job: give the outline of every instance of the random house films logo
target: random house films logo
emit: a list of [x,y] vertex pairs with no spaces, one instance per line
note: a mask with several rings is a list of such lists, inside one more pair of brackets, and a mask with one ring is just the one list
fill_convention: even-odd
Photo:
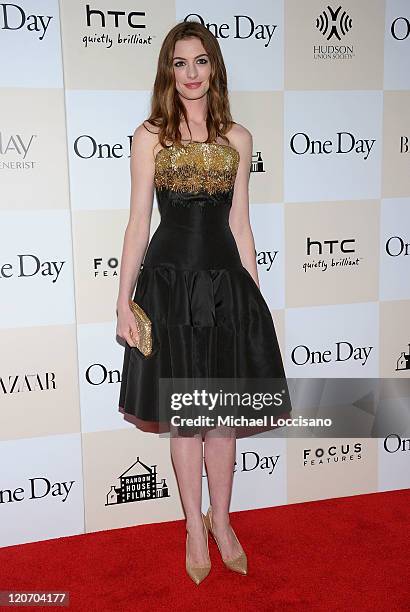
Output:
[[405,351],[402,351],[396,363],[396,371],[410,370],[410,342],[408,345],[408,353],[405,353]]
[[252,153],[251,165],[250,169],[251,173],[264,173],[265,171],[264,162],[261,151],[256,151],[256,153]]
[[136,461],[119,476],[119,486],[112,485],[106,497],[106,506],[139,501],[153,500],[170,497],[168,486],[165,478],[157,480],[157,465],[148,466],[138,456]]
[[315,44],[313,47],[313,59],[318,60],[350,60],[355,56],[353,44],[341,44],[343,39],[350,31],[353,27],[353,21],[340,4],[336,9],[328,5],[316,19],[315,24],[317,29],[326,40],[328,44]]

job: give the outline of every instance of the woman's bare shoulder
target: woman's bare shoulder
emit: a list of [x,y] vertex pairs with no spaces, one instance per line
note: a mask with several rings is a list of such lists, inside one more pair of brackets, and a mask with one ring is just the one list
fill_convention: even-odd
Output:
[[248,147],[252,147],[252,135],[248,128],[241,124],[235,122],[229,131],[226,135],[229,139],[232,145],[236,147],[239,150],[243,150]]
[[159,128],[151,123],[146,119],[140,124],[143,129],[144,127],[144,129],[152,134],[154,134],[158,135],[159,131]]
[[135,127],[135,129],[133,134],[132,141],[134,148],[140,148],[152,152],[158,142],[158,128],[157,128],[145,120]]

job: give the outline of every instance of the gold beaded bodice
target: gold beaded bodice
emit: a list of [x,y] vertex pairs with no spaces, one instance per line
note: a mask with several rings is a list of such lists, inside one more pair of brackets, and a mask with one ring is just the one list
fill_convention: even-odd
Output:
[[239,153],[233,146],[217,143],[210,143],[191,141],[185,144],[175,145],[160,149],[155,158],[155,171],[154,182],[157,190],[168,190],[182,194],[195,194],[204,192],[210,195],[221,193],[232,192],[240,159]]
[[[162,148],[155,156],[154,179],[160,222],[153,235],[146,253],[144,262],[147,267],[165,266],[167,280],[173,288],[169,295],[177,295],[174,273],[175,269],[191,270],[232,269],[243,269],[238,249],[230,227],[229,221],[234,192],[234,187],[240,159],[240,153],[230,145],[191,141]],[[182,283],[189,282],[182,274]],[[212,292],[212,284],[206,286]]]

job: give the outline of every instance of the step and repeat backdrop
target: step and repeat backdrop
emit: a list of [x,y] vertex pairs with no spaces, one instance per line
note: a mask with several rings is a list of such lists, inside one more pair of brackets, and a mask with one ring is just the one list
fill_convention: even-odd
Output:
[[[205,24],[218,39],[228,69],[232,117],[252,131],[254,147],[250,179],[250,209],[261,289],[272,312],[289,377],[355,377],[408,378],[410,374],[410,3],[406,0],[282,1],[148,0],[136,3],[131,0],[20,0],[0,4],[0,192],[0,541],[3,546],[147,523],[182,519],[183,514],[167,439],[141,432],[125,420],[118,407],[123,348],[116,338],[116,305],[121,249],[129,212],[131,140],[135,128],[148,114],[159,49],[167,31],[178,21],[195,20]],[[238,439],[232,511],[410,487],[410,440],[392,431],[385,438],[292,439],[285,429],[273,437]],[[151,233],[160,221],[154,198]],[[203,473],[204,509],[208,503],[207,480]]]

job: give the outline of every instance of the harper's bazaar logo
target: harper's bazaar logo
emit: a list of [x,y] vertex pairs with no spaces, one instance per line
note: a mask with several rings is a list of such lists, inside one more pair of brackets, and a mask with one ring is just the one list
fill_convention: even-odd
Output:
[[16,374],[0,377],[0,392],[5,395],[29,392],[55,390],[57,389],[55,372],[44,372],[42,373]]
[[[353,26],[352,18],[349,15],[341,6],[335,9],[328,5],[317,18],[315,24],[319,32],[329,41],[333,39],[340,41],[346,36]],[[344,60],[352,59],[354,55],[354,50],[353,45],[343,45],[331,44],[327,45],[319,44],[313,46],[313,58],[316,60]]]
[[40,258],[33,254],[19,254],[17,257],[17,264],[7,263],[0,264],[0,280],[13,277],[13,276],[22,277],[32,277],[39,275],[50,280],[53,284],[57,282],[61,273],[65,261],[42,261]]
[[371,152],[376,141],[375,139],[361,139],[348,132],[337,132],[334,140],[328,139],[329,140],[312,139],[307,133],[299,132],[292,135],[290,142],[290,148],[293,153],[297,155],[306,155],[304,154],[315,155],[347,154],[352,152],[363,157],[364,161],[368,159]]
[[40,40],[43,40],[54,16],[50,16],[31,14],[27,14],[22,7],[14,3],[0,3],[0,29],[14,31],[25,29],[31,34],[35,36]]
[[[92,28],[93,32],[96,30],[103,30],[108,29],[115,32],[114,36],[104,32],[102,34],[84,35],[82,41],[85,47],[92,45],[104,46],[106,48],[111,48],[115,43],[119,46],[130,45],[151,45],[154,37],[150,34],[141,35],[140,30],[146,30],[145,16],[146,18],[146,11],[127,11],[119,9],[114,9],[106,10],[95,5],[85,4],[85,24],[87,28]],[[121,31],[117,32],[114,31],[121,28]],[[131,28],[131,33],[126,31]]]
[[120,485],[117,487],[113,484],[107,495],[105,506],[113,505],[137,501],[151,500],[170,497],[169,491],[165,477],[157,481],[157,466],[153,465],[149,466],[141,461],[137,456],[137,460],[122,474],[118,477]]
[[351,253],[355,253],[356,247],[355,242],[355,238],[319,240],[314,240],[309,235],[306,239],[306,256],[310,258],[302,263],[302,268],[304,272],[311,271],[316,271],[325,272],[333,270],[337,268],[356,267],[363,258],[358,256],[352,256]]
[[308,448],[303,450],[303,466],[315,466],[336,463],[350,462],[362,459],[362,444],[358,442],[353,444],[347,443],[334,444],[324,448]]
[[348,362],[354,360],[360,365],[365,366],[374,347],[372,346],[355,346],[351,343],[347,341],[336,342],[333,349],[319,350],[312,350],[306,345],[299,345],[294,348],[291,353],[291,358],[293,363],[298,366],[311,365],[321,365],[336,362]]
[[185,16],[184,21],[198,21],[203,25],[218,39],[225,39],[230,38],[243,40],[252,39],[258,42],[261,41],[266,49],[273,39],[273,36],[279,25],[270,24],[256,23],[252,17],[248,15],[233,15],[233,24],[225,23],[207,22],[199,13],[191,13]]
[[279,461],[280,455],[272,456],[267,456],[261,455],[255,451],[245,451],[240,454],[239,460],[235,462],[234,473],[239,469],[240,472],[253,472],[258,469],[261,470],[268,475],[272,475]]
[[0,490],[0,505],[5,504],[24,501],[26,499],[39,499],[49,497],[49,504],[53,500],[57,500],[61,502],[66,502],[71,491],[75,481],[59,481],[53,482],[45,477],[28,478],[28,486],[27,493],[23,486],[19,486],[13,489],[6,488]]

